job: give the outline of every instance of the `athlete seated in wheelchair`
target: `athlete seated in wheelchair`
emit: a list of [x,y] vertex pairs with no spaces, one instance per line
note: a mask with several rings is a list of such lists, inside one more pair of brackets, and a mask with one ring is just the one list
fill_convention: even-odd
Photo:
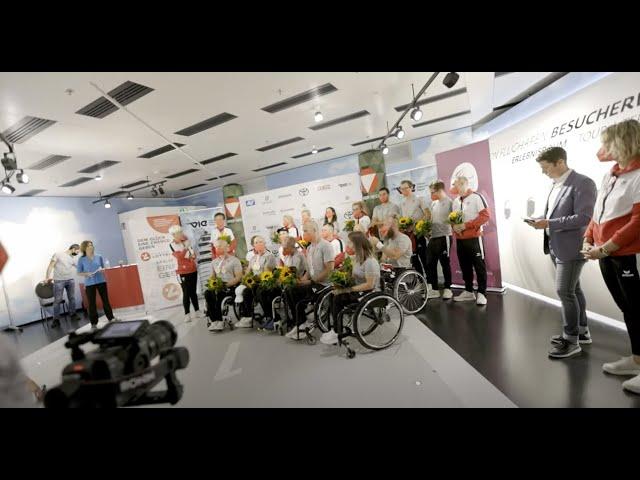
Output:
[[320,337],[320,342],[330,345],[338,344],[347,346],[348,358],[353,358],[355,352],[349,348],[346,337],[355,336],[362,345],[373,350],[385,348],[392,344],[400,334],[404,319],[403,309],[399,302],[390,295],[380,291],[380,266],[374,255],[373,247],[363,232],[355,231],[348,234],[347,252],[354,254],[351,276],[353,286],[345,288],[335,288],[332,293],[332,328]]
[[[265,239],[258,235],[252,238],[253,254],[248,260],[247,272],[255,276],[259,276],[264,272],[273,270],[276,266],[277,261],[275,256],[271,252],[266,249],[266,244]],[[254,319],[254,303],[259,297],[259,287],[256,286],[251,288],[244,285],[240,285],[235,290],[236,296],[235,301],[239,308],[240,319],[234,326],[238,328],[252,328]]]
[[414,314],[421,310],[426,304],[428,297],[428,284],[424,276],[412,268],[412,244],[411,239],[399,230],[397,216],[390,216],[384,220],[379,229],[383,242],[374,237],[370,237],[370,241],[376,250],[381,253],[381,283],[383,290],[392,295],[403,305],[405,313]]
[[307,307],[310,303],[314,303],[318,294],[325,289],[330,288],[329,276],[334,267],[334,250],[330,243],[320,237],[320,231],[316,221],[310,220],[303,225],[303,239],[310,243],[305,252],[307,271],[294,287],[287,289],[285,293],[287,303],[293,312],[293,326],[286,336],[292,339],[308,339],[314,327],[314,320],[307,320]]
[[[262,328],[267,331],[273,331],[276,327],[280,327],[284,328],[283,321],[290,316],[288,309],[288,303],[283,299],[284,295],[283,288],[277,287],[278,288],[267,289],[259,288],[257,292],[257,296],[264,313],[264,322]],[[295,238],[287,236],[283,241],[282,248],[282,256],[280,260],[280,267],[284,267],[295,271],[296,279],[298,282],[302,279],[307,270],[305,257],[297,250],[297,243]]]
[[212,280],[217,278],[224,282],[224,287],[219,290],[206,290],[204,295],[207,306],[208,322],[208,330],[214,332],[223,331],[226,322],[231,326],[229,311],[232,307],[233,303],[234,289],[241,282],[242,276],[242,266],[239,259],[229,254],[229,245],[226,240],[218,239],[214,244],[216,257],[212,262]]

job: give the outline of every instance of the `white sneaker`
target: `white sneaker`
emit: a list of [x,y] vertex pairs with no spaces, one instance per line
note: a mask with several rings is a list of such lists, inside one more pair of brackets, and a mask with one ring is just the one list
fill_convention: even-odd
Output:
[[623,357],[617,361],[603,364],[603,371],[611,374],[618,375],[640,375],[640,364],[635,363],[632,355],[627,357]]
[[224,328],[224,323],[221,321],[214,321],[209,325],[208,330],[213,332],[214,331],[222,331]]
[[234,327],[239,328],[251,328],[253,324],[252,318],[250,317],[242,317],[239,321],[234,324]]
[[640,394],[640,375],[638,375],[622,383],[623,390],[627,390],[637,394]]
[[429,288],[427,298],[427,300],[435,298],[440,298],[440,292],[431,288]]
[[458,302],[467,301],[474,301],[476,298],[473,292],[470,292],[465,290],[460,294],[456,297],[453,298],[453,300]]
[[315,324],[313,320],[307,320],[300,326],[301,330],[310,329],[308,330],[313,330],[313,329],[315,326]]
[[334,345],[338,343],[338,337],[337,332],[336,334],[332,328],[330,331],[323,334],[320,338],[320,342],[327,345]]
[[305,330],[301,327],[298,331],[298,327],[294,327],[286,336],[291,339],[296,340],[301,339],[305,339],[307,335],[306,334]]
[[451,299],[453,296],[453,292],[449,289],[444,289],[442,294],[442,298],[446,300]]
[[198,310],[193,313],[193,319],[200,319],[204,318],[202,311]]
[[295,326],[285,335],[286,337],[292,339],[292,338],[296,338],[296,333],[298,329],[297,326]]
[[186,322],[191,322],[193,318],[192,317],[191,313],[187,313],[186,315],[185,313],[184,320]]
[[482,306],[487,304],[487,300],[484,294],[480,293],[477,294],[476,304]]

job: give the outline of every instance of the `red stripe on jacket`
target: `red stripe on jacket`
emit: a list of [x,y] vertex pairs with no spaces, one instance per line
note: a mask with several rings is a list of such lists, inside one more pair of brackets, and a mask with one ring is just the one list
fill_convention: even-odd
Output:
[[610,240],[621,248],[611,253],[611,256],[620,256],[640,253],[640,202],[633,205],[632,212],[623,216],[598,224],[592,219],[588,226],[584,236],[587,241],[597,246],[603,245]]
[[464,239],[477,238],[482,236],[481,226],[489,222],[490,218],[490,213],[488,208],[483,208],[485,209],[480,210],[478,215],[475,219],[468,221],[464,223],[465,229],[462,233],[454,233],[456,238],[460,239]]

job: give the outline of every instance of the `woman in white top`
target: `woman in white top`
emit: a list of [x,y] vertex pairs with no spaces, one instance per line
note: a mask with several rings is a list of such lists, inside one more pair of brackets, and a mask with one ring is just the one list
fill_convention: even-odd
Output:
[[367,235],[371,222],[371,220],[366,209],[364,202],[360,201],[353,203],[352,208],[353,214],[353,218],[355,221],[354,231],[359,231]]
[[364,233],[355,231],[348,234],[348,250],[352,250],[355,254],[353,265],[352,276],[354,286],[342,289],[337,288],[333,290],[334,298],[332,305],[333,328],[328,332],[322,335],[321,342],[329,345],[337,343],[338,339],[338,334],[342,333],[342,324],[339,312],[347,306],[356,302],[362,292],[368,292],[380,289],[380,269],[378,261],[376,260],[373,248]]
[[295,225],[294,222],[293,217],[290,215],[284,215],[283,218],[283,227],[287,229],[289,236],[293,237],[294,238],[299,238],[299,231]]

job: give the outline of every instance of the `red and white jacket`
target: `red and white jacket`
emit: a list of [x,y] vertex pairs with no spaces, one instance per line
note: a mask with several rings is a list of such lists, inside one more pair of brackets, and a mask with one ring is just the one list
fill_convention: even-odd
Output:
[[457,239],[464,239],[477,238],[482,236],[483,225],[489,222],[490,216],[488,205],[484,198],[479,193],[469,190],[466,194],[453,200],[452,205],[452,211],[462,211],[465,229],[462,233],[456,233],[454,230],[454,234]]
[[621,248],[610,254],[614,256],[620,256],[640,253],[640,158],[635,158],[624,170],[616,163],[604,177],[596,202],[593,218],[588,226],[584,236],[586,240],[596,246],[600,246],[610,240]]

